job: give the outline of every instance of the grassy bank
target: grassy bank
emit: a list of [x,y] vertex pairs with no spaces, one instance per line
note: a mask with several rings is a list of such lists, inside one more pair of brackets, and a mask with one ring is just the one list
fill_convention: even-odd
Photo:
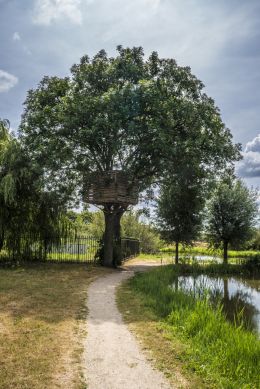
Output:
[[[235,327],[226,320],[220,308],[213,309],[207,300],[197,300],[192,296],[168,286],[173,284],[176,276],[176,269],[171,266],[166,266],[144,273],[140,273],[126,283],[119,292],[118,299],[120,308],[124,314],[125,319],[130,323],[134,323],[134,328],[144,341],[149,343],[143,334],[146,330],[146,321],[156,323],[157,332],[157,343],[166,342],[161,352],[154,346],[150,345],[163,369],[170,372],[177,360],[181,369],[189,375],[193,370],[199,375],[207,388],[259,388],[260,350],[260,342],[256,335],[246,331],[241,327]],[[142,322],[143,330],[138,329],[138,312],[142,312]],[[202,387],[203,383],[196,386]]]
[[[187,269],[184,271],[190,272],[194,272],[198,273],[203,272],[206,274],[227,275],[243,275],[249,277],[260,276],[260,256],[255,256],[241,259],[243,258],[230,259],[227,265],[219,263],[213,260],[207,260],[199,261],[192,258],[184,260],[180,259],[180,263],[182,263],[182,270]],[[174,259],[169,253],[157,254],[141,254],[133,260],[132,259],[130,263],[147,262],[164,265],[169,264],[174,264]]]
[[84,333],[83,325],[86,315],[86,306],[85,306],[87,287],[94,278],[105,271],[104,269],[79,265],[45,264],[47,265],[22,267],[15,269],[0,269],[0,367],[0,388],[6,389],[17,388],[25,389],[38,388],[85,388],[81,369],[82,347],[81,341]]
[[[211,249],[204,246],[198,246],[184,247],[180,244],[180,254],[187,255],[207,255],[219,257],[222,257],[223,254],[221,250],[215,250]],[[260,256],[260,251],[248,250],[229,250],[228,253],[229,258],[253,258],[257,256]],[[170,245],[172,246],[168,246],[161,249],[161,253],[166,254],[173,255],[175,251],[175,246]]]

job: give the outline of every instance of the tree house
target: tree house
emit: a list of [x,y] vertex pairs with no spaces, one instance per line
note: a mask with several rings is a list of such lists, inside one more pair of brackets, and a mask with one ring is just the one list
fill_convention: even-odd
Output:
[[122,171],[116,170],[105,172],[95,172],[88,174],[85,181],[84,192],[84,199],[87,203],[99,205],[114,204],[125,206],[130,205],[134,205],[138,203],[138,184],[131,182],[129,182],[129,178],[128,174]]

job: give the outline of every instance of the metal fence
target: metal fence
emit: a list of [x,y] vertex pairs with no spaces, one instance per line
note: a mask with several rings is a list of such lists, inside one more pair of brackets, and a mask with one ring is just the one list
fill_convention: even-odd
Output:
[[[38,236],[26,235],[16,241],[13,241],[11,247],[5,243],[0,253],[0,259],[32,261],[61,262],[84,263],[94,263],[99,261],[99,253],[102,246],[102,241],[93,237],[80,237],[76,236],[68,237],[60,237],[40,239]],[[121,239],[121,254],[122,260],[135,256],[139,253],[139,240],[125,237]]]
[[137,256],[140,252],[140,242],[138,239],[130,238],[122,238],[121,241],[121,250],[122,260],[124,260]]

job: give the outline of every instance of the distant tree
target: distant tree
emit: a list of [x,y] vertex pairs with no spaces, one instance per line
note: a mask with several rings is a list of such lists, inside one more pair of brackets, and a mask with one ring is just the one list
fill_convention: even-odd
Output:
[[153,225],[144,222],[141,218],[142,214],[139,209],[139,211],[133,211],[127,212],[123,215],[122,220],[122,236],[138,238],[140,241],[140,248],[143,253],[153,253],[159,250],[162,245],[162,241],[161,241],[159,233],[155,229]]
[[252,237],[250,241],[246,243],[246,249],[256,250],[260,250],[260,227],[253,229]]
[[[142,252],[149,253],[157,251],[162,244],[159,234],[152,225],[150,225],[141,220],[141,212],[139,211],[128,210],[122,217],[121,226],[121,233],[122,237],[130,237],[139,239],[141,242],[141,248]],[[78,213],[70,210],[67,214],[69,218],[72,222],[78,234],[86,235],[95,237],[97,239],[102,239],[105,229],[105,225],[102,211],[94,211],[96,212],[85,211]]]
[[247,240],[250,236],[255,222],[258,210],[256,199],[256,193],[250,190],[239,180],[225,180],[220,182],[214,192],[208,206],[208,214],[207,233],[209,241],[212,244],[216,247],[223,247],[223,257],[224,263],[228,263],[228,248],[229,244],[235,245],[240,244]]
[[179,260],[179,244],[190,244],[197,238],[200,231],[202,219],[202,212],[204,204],[204,199],[203,182],[200,177],[199,172],[191,166],[179,166],[178,171],[175,175],[173,174],[164,180],[160,190],[160,194],[157,203],[157,223],[163,238],[169,242],[175,242],[175,263],[177,264]]
[[[44,169],[46,180],[46,187],[51,191],[56,191],[62,195],[71,194],[73,189],[84,197],[84,189],[94,175],[99,174],[103,177],[108,177],[111,172],[120,170],[128,177],[128,188],[135,187],[140,192],[147,188],[164,173],[170,155],[173,163],[179,163],[179,158],[191,158],[193,154],[199,156],[201,167],[207,172],[221,168],[239,158],[239,147],[232,144],[232,135],[222,122],[219,111],[212,100],[203,91],[203,85],[191,72],[189,67],[179,67],[173,59],[160,59],[155,51],[146,59],[142,47],[123,48],[119,45],[117,57],[108,57],[103,49],[91,59],[87,56],[82,57],[80,63],[71,67],[71,78],[44,77],[37,88],[29,91],[25,104],[25,110],[20,128],[20,135],[30,154],[32,160]],[[113,240],[120,236],[120,221],[129,204],[117,205],[116,200],[102,205],[105,218],[104,248],[105,258],[104,262],[108,267],[113,265]]]

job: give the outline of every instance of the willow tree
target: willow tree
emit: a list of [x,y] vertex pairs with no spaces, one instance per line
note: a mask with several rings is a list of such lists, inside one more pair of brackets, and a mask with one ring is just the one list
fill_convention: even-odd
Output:
[[[214,101],[203,92],[203,84],[185,67],[179,67],[173,59],[160,59],[155,51],[145,60],[142,48],[127,48],[117,47],[118,55],[109,58],[103,49],[92,59],[85,55],[78,64],[71,67],[71,76],[66,78],[44,77],[35,90],[29,90],[25,105],[25,109],[20,128],[20,136],[30,152],[32,160],[44,167],[47,185],[62,193],[76,189],[85,201],[96,202],[103,209],[105,216],[105,254],[104,263],[110,267],[113,262],[113,244],[114,236],[119,234],[120,218],[129,205],[129,195],[132,203],[137,202],[137,195],[164,173],[169,155],[174,162],[184,134],[186,151],[191,148],[192,153],[200,156],[200,163],[205,169],[220,168],[236,159],[238,155],[238,148],[232,144],[231,133],[222,122],[218,109],[214,106]],[[97,192],[100,183],[113,187],[115,197],[104,203]],[[125,203],[115,190],[118,182],[113,178],[116,172],[122,177],[126,187],[123,194]]]
[[[5,120],[0,120],[0,250],[3,248],[4,242],[7,249],[15,255],[15,259],[19,260],[22,253],[20,249],[26,245],[29,247],[33,240],[44,242],[57,236],[60,230],[66,229],[69,224],[65,219],[63,208],[64,203],[58,194],[46,190],[43,177],[43,171],[37,166],[33,164],[20,143],[9,131],[9,122]],[[25,253],[29,256],[29,250]]]

